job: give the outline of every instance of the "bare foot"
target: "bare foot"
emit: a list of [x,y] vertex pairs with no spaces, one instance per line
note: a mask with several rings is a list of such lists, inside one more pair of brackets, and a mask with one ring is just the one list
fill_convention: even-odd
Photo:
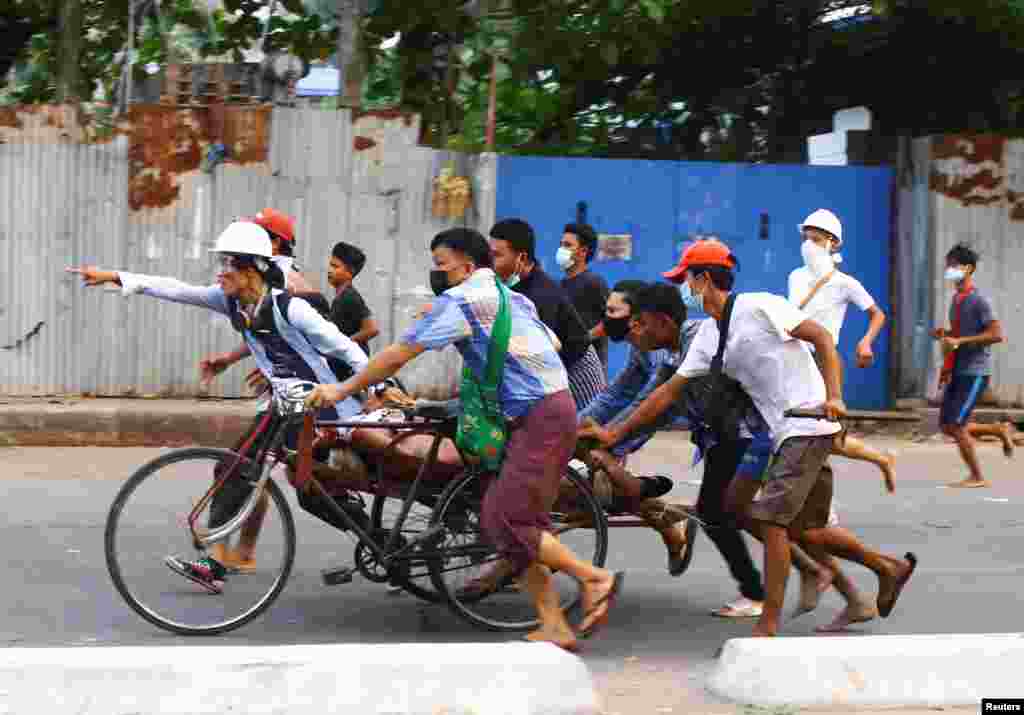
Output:
[[607,620],[610,609],[613,604],[617,589],[621,583],[621,575],[605,571],[603,576],[598,580],[582,583],[582,606],[585,614],[584,618],[576,628],[577,633],[587,637]]
[[856,623],[866,622],[872,620],[878,616],[878,611],[875,605],[869,603],[857,602],[859,603],[848,604],[844,610],[838,614],[836,618],[829,624],[816,627],[815,632],[824,633],[842,632],[849,626]]
[[524,639],[529,642],[538,643],[551,643],[570,652],[575,652],[578,648],[578,642],[575,633],[567,627],[542,626],[542,627],[528,634]]
[[895,455],[887,452],[883,455],[885,462],[879,467],[882,471],[886,489],[890,493],[894,493],[896,488],[895,483],[895,474],[894,470],[896,459]]
[[988,480],[980,479],[975,479],[969,477],[959,482],[952,483],[945,485],[949,488],[986,488],[992,486]]
[[819,604],[821,595],[832,585],[833,573],[827,569],[820,568],[815,576],[801,572],[800,583],[800,599],[797,605],[791,613],[791,618],[796,618],[816,609]]

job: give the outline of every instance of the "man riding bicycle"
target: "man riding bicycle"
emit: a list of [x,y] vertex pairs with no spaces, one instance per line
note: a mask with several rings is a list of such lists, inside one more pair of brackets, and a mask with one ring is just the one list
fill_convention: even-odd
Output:
[[[252,222],[234,222],[222,232],[212,250],[218,258],[217,284],[208,286],[191,285],[173,278],[103,270],[93,267],[68,268],[69,272],[81,275],[87,287],[111,283],[121,286],[123,296],[139,294],[179,303],[203,307],[226,316],[245,341],[265,379],[274,385],[297,379],[326,385],[337,381],[324,356],[330,356],[348,364],[355,373],[367,364],[366,353],[303,299],[291,296],[284,288],[284,274],[272,260],[271,240],[265,229]],[[226,566],[211,553],[191,562],[169,555],[165,561],[170,568],[213,593],[221,593],[227,573]],[[241,480],[230,479],[214,495],[210,510],[210,527],[227,523],[248,496],[252,486]],[[361,404],[354,396],[318,411],[317,422],[322,425],[336,423],[361,412]],[[318,504],[309,496],[300,494],[300,505],[323,519]],[[297,427],[288,437],[288,447],[295,448],[299,432]],[[353,502],[351,510],[366,518]]]

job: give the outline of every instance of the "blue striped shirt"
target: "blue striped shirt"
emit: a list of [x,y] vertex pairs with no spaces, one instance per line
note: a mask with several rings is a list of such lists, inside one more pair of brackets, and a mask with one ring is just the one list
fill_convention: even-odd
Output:
[[[399,341],[404,344],[421,346],[430,350],[439,350],[453,344],[463,357],[465,364],[479,376],[484,374],[491,334],[499,305],[495,273],[489,269],[478,269],[463,283],[446,291],[434,300],[430,312],[416,323]],[[510,290],[511,332],[504,374],[499,393],[506,416],[511,419],[525,415],[535,403],[547,396],[568,389],[568,376],[555,347],[552,331],[540,321],[535,305],[523,295]]]

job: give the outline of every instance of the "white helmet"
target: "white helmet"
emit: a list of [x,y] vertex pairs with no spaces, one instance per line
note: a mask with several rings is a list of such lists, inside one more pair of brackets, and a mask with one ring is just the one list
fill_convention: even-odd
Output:
[[210,252],[257,256],[269,259],[273,256],[270,236],[265,229],[255,223],[239,221],[229,224],[219,236],[214,247]]
[[836,238],[836,248],[842,245],[843,241],[842,236],[842,226],[840,221],[836,215],[830,211],[825,209],[818,209],[809,215],[804,222],[798,225],[799,230],[802,232],[804,228],[809,227],[817,228],[826,231]]

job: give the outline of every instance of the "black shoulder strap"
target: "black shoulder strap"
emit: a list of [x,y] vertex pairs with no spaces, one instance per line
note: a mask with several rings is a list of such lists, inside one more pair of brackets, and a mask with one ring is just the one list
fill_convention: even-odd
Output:
[[710,371],[712,375],[716,377],[722,373],[724,358],[724,353],[727,341],[730,321],[733,308],[737,294],[731,292],[727,299],[723,310],[723,314],[718,326],[720,334],[719,342],[716,354],[712,361]]

